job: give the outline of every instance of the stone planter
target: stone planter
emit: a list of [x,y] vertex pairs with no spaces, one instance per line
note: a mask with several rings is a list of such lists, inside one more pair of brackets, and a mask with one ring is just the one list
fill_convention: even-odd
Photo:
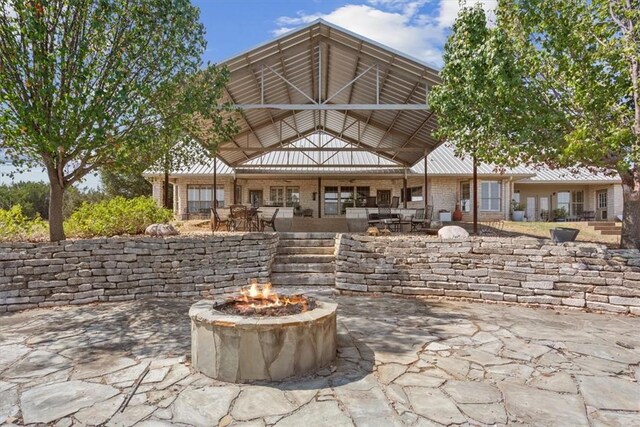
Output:
[[571,242],[575,240],[579,233],[579,229],[570,228],[562,227],[557,227],[550,230],[551,239],[552,239],[554,243],[558,243]]
[[521,222],[524,221],[524,216],[525,212],[520,210],[518,210],[512,212],[512,220],[517,222]]

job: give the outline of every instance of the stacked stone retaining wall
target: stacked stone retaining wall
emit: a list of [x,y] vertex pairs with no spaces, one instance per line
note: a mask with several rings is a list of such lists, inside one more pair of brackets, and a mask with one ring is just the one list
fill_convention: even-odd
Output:
[[268,280],[271,264],[276,253],[278,238],[277,233],[250,233],[211,236],[155,238],[143,237],[78,240],[55,243],[0,243],[0,312],[20,310],[30,308],[107,301],[123,301],[149,296],[164,297],[203,296],[226,292],[247,284],[248,279],[254,278]]
[[373,237],[344,234],[338,238],[336,255],[336,288],[342,291],[463,298],[556,306],[566,306],[640,315],[640,253],[636,250],[611,250],[602,245],[581,243],[552,244],[549,240],[525,238],[473,238],[455,241],[421,237]]

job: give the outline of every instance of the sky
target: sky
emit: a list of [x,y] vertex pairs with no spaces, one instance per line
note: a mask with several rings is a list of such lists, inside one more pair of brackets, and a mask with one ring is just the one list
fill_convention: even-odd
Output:
[[[203,62],[218,63],[270,40],[275,37],[320,18],[414,57],[438,68],[442,67],[442,50],[460,8],[459,0],[264,0],[191,0],[201,11],[201,20],[206,28],[207,48],[203,55]],[[0,184],[23,180],[46,180],[45,172],[35,169],[11,178],[5,174],[13,170],[9,165],[3,164],[0,158]],[[468,6],[480,2],[489,13],[495,6],[498,0],[465,0]],[[82,185],[95,188],[100,184],[97,177],[89,176]]]

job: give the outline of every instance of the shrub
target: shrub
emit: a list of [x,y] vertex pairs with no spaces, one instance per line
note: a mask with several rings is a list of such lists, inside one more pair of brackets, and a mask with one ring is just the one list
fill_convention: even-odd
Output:
[[158,206],[151,197],[140,197],[129,199],[122,197],[115,198],[95,203],[83,203],[70,217],[65,223],[65,231],[67,235],[77,237],[109,236],[127,234],[141,234],[149,224],[167,222],[172,219],[172,212]]
[[17,204],[8,209],[0,209],[0,240],[25,240],[30,238],[32,233],[37,232],[41,232],[46,230],[46,223],[37,215],[33,220],[24,214],[21,205]]

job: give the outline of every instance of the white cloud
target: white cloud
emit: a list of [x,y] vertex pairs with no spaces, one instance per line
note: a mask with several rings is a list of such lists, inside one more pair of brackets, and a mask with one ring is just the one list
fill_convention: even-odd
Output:
[[[272,32],[276,35],[280,35],[298,26],[306,24],[320,18],[427,62],[438,66],[442,66],[442,51],[451,27],[461,7],[458,0],[441,0],[437,1],[419,0],[369,0],[367,4],[346,4],[328,13],[318,13],[298,12],[296,16],[284,16],[277,20],[278,28]],[[495,7],[498,0],[468,0],[467,5],[483,3],[485,10],[492,11]]]

